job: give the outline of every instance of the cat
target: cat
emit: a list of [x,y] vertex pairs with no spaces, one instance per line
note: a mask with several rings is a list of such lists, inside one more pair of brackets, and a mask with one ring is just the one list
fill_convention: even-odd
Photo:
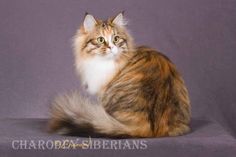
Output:
[[51,113],[51,117],[49,121],[49,131],[64,134],[84,132],[88,134],[95,133],[109,137],[152,137],[175,136],[182,135],[190,131],[189,125],[190,121],[190,102],[187,89],[181,76],[176,69],[175,65],[163,54],[151,48],[143,46],[138,47],[134,46],[133,39],[127,30],[126,26],[127,22],[124,17],[123,11],[116,16],[105,21],[96,18],[90,14],[86,14],[83,23],[77,32],[73,40],[74,44],[75,68],[82,81],[82,85],[86,88],[87,92],[97,96],[98,100],[97,104],[81,96],[79,91],[57,97],[52,104]]

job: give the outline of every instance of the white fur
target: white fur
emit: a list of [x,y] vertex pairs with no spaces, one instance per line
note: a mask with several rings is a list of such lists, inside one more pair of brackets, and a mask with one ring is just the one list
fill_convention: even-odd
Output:
[[114,59],[108,59],[101,56],[97,56],[92,58],[84,60],[81,62],[80,63],[80,69],[82,81],[83,85],[87,85],[87,91],[91,94],[97,94],[105,84],[110,80],[117,70],[116,69],[116,65]]

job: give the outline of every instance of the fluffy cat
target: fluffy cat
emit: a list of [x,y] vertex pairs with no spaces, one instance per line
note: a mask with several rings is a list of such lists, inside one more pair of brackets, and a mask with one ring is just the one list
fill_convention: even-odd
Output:
[[121,137],[125,136],[132,137],[151,137],[174,136],[181,135],[189,131],[190,111],[190,103],[188,93],[183,80],[173,63],[164,55],[150,48],[142,46],[140,47],[134,47],[133,40],[126,28],[126,23],[122,12],[115,17],[104,21],[95,18],[90,14],[86,14],[82,25],[79,29],[74,38],[74,44],[75,66],[84,86],[90,94],[96,95],[99,103],[95,104],[83,97],[77,92],[57,97],[52,104],[51,117],[49,124],[49,128],[51,132],[56,132],[65,134],[70,133],[81,133],[79,132],[96,133],[111,137]]

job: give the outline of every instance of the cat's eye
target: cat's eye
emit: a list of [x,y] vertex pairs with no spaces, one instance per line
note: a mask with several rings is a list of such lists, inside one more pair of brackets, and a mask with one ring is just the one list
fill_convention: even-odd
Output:
[[101,44],[105,42],[105,39],[102,37],[98,37],[97,40],[98,43]]
[[120,39],[120,37],[118,36],[114,36],[113,41],[115,43],[117,43]]

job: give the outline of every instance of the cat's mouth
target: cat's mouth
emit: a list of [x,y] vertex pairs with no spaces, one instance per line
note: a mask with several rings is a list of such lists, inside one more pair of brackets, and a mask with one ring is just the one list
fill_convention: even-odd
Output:
[[105,55],[109,58],[116,58],[118,55],[118,53],[115,53],[111,51],[107,52],[107,55]]
[[104,53],[94,53],[98,55],[96,56],[99,56],[105,59],[115,59],[120,55],[118,54],[120,53],[111,51],[107,51]]

